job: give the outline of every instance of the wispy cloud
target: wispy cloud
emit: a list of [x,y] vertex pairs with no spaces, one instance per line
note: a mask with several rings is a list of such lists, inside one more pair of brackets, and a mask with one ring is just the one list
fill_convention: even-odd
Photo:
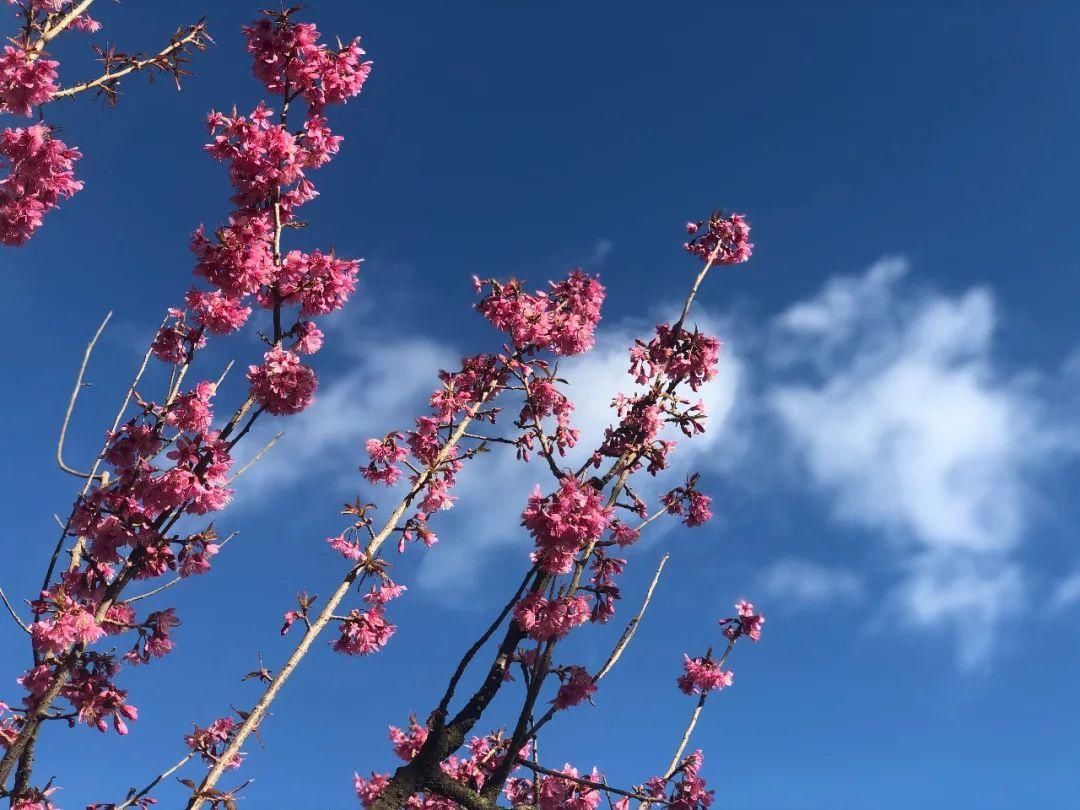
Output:
[[864,584],[862,578],[854,572],[843,568],[826,566],[806,559],[787,557],[776,561],[759,574],[755,593],[773,603],[785,603],[794,607],[807,607],[834,606],[838,603],[860,600],[864,594]]
[[1013,554],[1031,527],[1034,516],[1033,484],[1037,475],[1059,459],[1064,437],[1032,383],[1033,373],[1006,374],[996,361],[993,340],[998,318],[991,291],[979,287],[955,296],[905,287],[906,265],[895,258],[875,265],[864,276],[833,278],[816,297],[792,306],[773,321],[770,380],[763,394],[814,487],[828,499],[835,520],[884,539],[901,572],[891,600],[898,614],[914,627],[954,627],[960,664],[971,666],[980,659],[998,622],[1020,608],[1025,578]]

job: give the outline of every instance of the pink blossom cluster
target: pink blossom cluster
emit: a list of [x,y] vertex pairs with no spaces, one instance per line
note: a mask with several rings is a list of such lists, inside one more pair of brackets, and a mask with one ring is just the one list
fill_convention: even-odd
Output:
[[283,301],[300,303],[300,315],[311,316],[325,315],[342,308],[356,288],[360,260],[342,260],[332,254],[324,254],[317,250],[310,254],[305,254],[299,251],[292,251],[285,257],[278,281],[278,294]]
[[[59,200],[69,198],[82,189],[82,182],[75,180],[73,168],[81,153],[53,136],[51,127],[42,122],[24,128],[0,130],[0,245],[19,246],[27,242],[43,223],[45,216],[58,205]],[[8,0],[18,7],[17,15],[24,18],[22,39],[12,39],[0,49],[0,113],[33,118],[36,109],[50,101],[58,90],[57,61],[45,57],[40,49],[31,45],[30,34],[42,31],[49,17],[72,9],[72,0]],[[70,23],[70,28],[91,32],[99,30],[101,25],[84,13],[77,16]]]
[[[535,805],[541,810],[596,810],[601,804],[602,794],[595,789],[573,780],[554,776],[542,775],[535,781],[531,778],[525,777],[508,780],[505,791],[510,802],[515,805]],[[567,763],[561,772],[574,779],[583,778],[596,783],[602,783],[602,777],[594,767],[590,775],[582,777],[578,770]]]
[[765,621],[765,617],[757,612],[753,604],[745,600],[740,600],[735,606],[737,613],[735,617],[722,619],[720,623],[723,628],[724,635],[733,641],[742,636],[749,637],[752,642],[757,642],[761,637],[761,629]]
[[31,638],[34,649],[43,654],[60,654],[76,644],[87,646],[93,644],[107,633],[96,621],[93,612],[63,592],[60,587],[50,591],[43,591],[40,598],[33,603],[33,610],[40,619],[31,626]]
[[73,167],[82,154],[54,136],[46,124],[36,124],[25,128],[5,128],[0,134],[0,169],[6,170],[6,175],[0,176],[0,244],[11,246],[23,245],[41,225],[46,214],[57,206],[60,198],[69,198],[82,188],[82,182],[75,179]]
[[720,664],[707,656],[691,658],[684,654],[684,672],[677,680],[678,688],[685,694],[698,694],[716,690],[720,690],[733,684],[733,672],[729,670],[724,670]]
[[58,89],[56,83],[58,62],[33,55],[22,48],[5,45],[0,53],[0,114],[7,113],[28,117],[33,115],[33,108],[49,101]]
[[[497,731],[484,737],[475,736],[470,738],[461,756],[453,755],[440,764],[441,770],[453,780],[476,791],[481,790],[491,776],[505,761],[510,741]],[[391,726],[388,732],[394,752],[401,759],[409,761],[416,757],[430,731],[416,722],[415,717],[410,717],[409,727],[404,730]],[[372,773],[368,778],[354,774],[354,788],[362,807],[369,807],[375,802],[387,785],[389,778],[386,774]],[[439,795],[432,793],[420,793],[409,798],[405,806],[413,810],[458,810],[459,805]],[[526,757],[531,749],[527,745],[517,752],[517,757]]]
[[[275,330],[263,363],[249,367],[250,392],[261,408],[274,415],[295,414],[310,405],[317,386],[316,373],[298,357],[315,353],[323,346],[324,333],[307,317],[328,314],[341,308],[355,291],[360,262],[317,250],[307,253],[296,250],[280,254],[281,228],[297,224],[296,211],[318,194],[307,173],[328,163],[340,148],[342,137],[332,132],[322,112],[327,105],[341,103],[359,93],[371,65],[357,60],[363,53],[356,41],[335,51],[318,42],[319,33],[313,24],[294,22],[292,9],[264,17],[244,28],[256,75],[271,92],[284,94],[286,103],[301,95],[308,101],[303,125],[296,130],[289,129],[283,112],[275,122],[275,112],[261,102],[248,116],[211,112],[206,121],[212,139],[205,149],[213,158],[228,164],[236,210],[211,234],[201,225],[192,236],[191,247],[197,259],[195,273],[214,285],[212,291],[192,290],[186,298],[193,325],[169,326],[173,336],[163,339],[158,356],[169,363],[181,362],[206,339],[203,333],[226,334],[242,327],[252,312],[249,300],[274,313]],[[281,311],[295,306],[301,317],[288,329],[281,327]]]
[[52,786],[45,789],[41,789],[32,787],[18,797],[13,799],[10,810],[60,810],[60,808],[51,801],[50,797],[59,790],[59,786]]
[[[562,456],[577,444],[580,431],[572,426],[570,420],[574,410],[574,406],[570,399],[558,389],[557,380],[550,376],[545,376],[533,380],[526,388],[525,400],[518,418],[518,426],[525,427],[539,425],[543,420],[551,416],[555,416],[555,430],[549,437],[554,450]],[[525,430],[518,440],[518,456],[523,460],[529,460],[536,436],[536,430]],[[540,361],[534,361],[533,366],[547,371],[547,364]]]
[[[17,5],[19,9],[17,16],[26,18],[30,24],[40,30],[43,21],[50,15],[55,15],[72,10],[77,0],[8,0],[12,5]],[[101,29],[101,24],[91,18],[84,12],[72,20],[70,27],[75,30],[91,33],[95,33]]]
[[701,526],[712,518],[713,514],[711,510],[712,498],[702,493],[696,489],[697,476],[691,476],[686,485],[676,488],[661,496],[661,501],[669,514],[682,516],[684,524],[690,527]]
[[529,294],[516,279],[502,285],[493,279],[483,280],[473,278],[478,293],[487,288],[488,292],[477,305],[477,310],[498,329],[508,334],[516,348],[531,351],[547,350],[558,356],[570,356],[587,351],[595,345],[594,335],[605,294],[604,288],[597,279],[575,268],[565,280],[550,283],[550,290]]
[[[204,728],[193,724],[193,731],[184,738],[186,746],[194,753],[198,754],[203,761],[210,765],[214,765],[218,763],[222,754],[232,740],[239,724],[230,715],[217,719]],[[241,766],[244,756],[241,752],[232,757],[226,765],[227,769],[235,769]]]
[[519,600],[514,609],[514,618],[520,628],[531,638],[538,641],[545,641],[563,638],[574,628],[589,621],[591,613],[588,601],[583,595],[562,597],[550,600],[536,593],[529,593]]
[[752,253],[753,246],[749,241],[750,226],[743,215],[734,214],[725,217],[722,212],[714,212],[707,221],[687,223],[686,229],[691,238],[685,245],[686,250],[703,261],[726,265],[738,264],[747,261]]
[[[708,789],[705,781],[700,775],[703,758],[702,752],[698,750],[686,757],[676,768],[669,781],[657,776],[646,783],[644,794],[657,799],[664,800],[667,806],[676,810],[706,810],[713,805],[714,791]],[[614,805],[614,810],[629,810],[629,799],[624,799]]]
[[365,54],[358,37],[336,49],[331,49],[318,42],[320,35],[315,25],[310,23],[294,23],[290,18],[293,10],[266,17],[244,28],[248,51],[254,56],[254,74],[271,92],[287,97],[303,96],[316,111],[329,104],[342,103],[359,94],[370,72],[372,63],[360,60]]
[[390,639],[396,631],[396,627],[387,622],[384,609],[380,606],[375,606],[363,611],[354,608],[339,624],[339,636],[332,644],[334,651],[348,655],[367,655],[377,652],[387,645]]
[[251,365],[247,374],[253,396],[267,412],[276,415],[289,415],[299,413],[309,405],[317,388],[317,378],[313,369],[302,363],[294,352],[279,348],[273,348],[264,354],[264,362],[260,365]]
[[602,495],[590,484],[580,484],[574,476],[564,476],[555,492],[545,498],[538,485],[530,496],[522,515],[522,523],[533,536],[536,546],[532,559],[540,569],[553,574],[561,574],[569,572],[577,553],[601,536],[611,523],[612,509],[604,505]]
[[591,586],[590,590],[594,597],[594,603],[591,614],[591,621],[605,624],[615,613],[614,603],[621,598],[620,590],[615,582],[616,577],[622,574],[627,563],[626,559],[610,556],[603,547],[598,546],[594,549],[590,566],[591,571],[590,580]]
[[716,376],[719,354],[722,345],[719,340],[695,330],[691,332],[681,327],[673,328],[665,323],[656,325],[656,336],[648,344],[638,339],[630,352],[630,372],[639,384],[643,384],[653,377],[661,376],[671,383],[687,382],[694,391]]
[[[112,680],[119,670],[119,664],[111,655],[88,652],[79,657],[60,693],[71,704],[76,722],[96,727],[101,732],[107,731],[110,723],[119,735],[128,734],[127,722],[138,719],[138,710],[126,702],[127,692],[116,687]],[[41,663],[31,668],[19,678],[19,682],[27,691],[24,701],[27,708],[33,707],[49,688],[53,679],[53,670],[49,663]]]
[[0,749],[7,750],[18,733],[19,725],[16,716],[12,714],[9,706],[0,700]]
[[582,666],[569,666],[561,668],[558,673],[561,683],[555,698],[552,702],[557,709],[563,709],[570,708],[590,699],[597,689],[594,678]]
[[427,728],[418,724],[415,715],[410,715],[408,728],[404,731],[394,726],[389,726],[389,734],[394,753],[401,759],[407,762],[412,760],[418,753],[427,739],[429,732]]

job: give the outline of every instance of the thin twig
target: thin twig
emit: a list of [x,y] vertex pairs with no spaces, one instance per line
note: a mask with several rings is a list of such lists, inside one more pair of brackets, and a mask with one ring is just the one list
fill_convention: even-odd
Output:
[[219,377],[216,382],[216,386],[220,387],[226,377],[234,365],[235,360],[230,360],[224,369]]
[[145,787],[136,794],[133,789],[122,803],[114,806],[114,810],[126,810],[126,808],[132,807],[135,802],[144,797],[155,787],[164,780],[181,768],[194,757],[194,752],[190,752],[174,765],[157,776]]
[[62,424],[56,451],[56,460],[61,470],[73,476],[90,479],[92,475],[73,469],[63,461],[63,453],[66,434],[78,396],[83,386],[84,375],[94,348],[97,342],[114,313],[109,311],[86,347],[84,354],[68,404],[64,419]]
[[505,605],[495,620],[480,637],[467,651],[459,663],[452,677],[436,712],[440,718],[444,718],[456,688],[468,665],[478,652],[488,641],[520,599],[523,593],[535,571],[535,566],[529,570],[511,599]]
[[[97,479],[98,470],[105,454],[112,436],[116,431],[147,366],[152,355],[152,340],[142,359],[141,364],[128,389],[96,461],[80,493],[80,497],[85,496],[93,480]],[[41,590],[46,590],[49,586],[70,525],[71,515],[64,525],[60,536],[51,556]],[[75,564],[82,542],[80,538],[73,550],[71,564]],[[165,315],[155,334],[167,323],[169,315]]]
[[16,612],[6,596],[2,588],[0,588],[0,597],[14,621],[28,634],[31,632],[28,626],[23,621]]
[[243,474],[256,464],[274,445],[284,434],[284,431],[279,431],[262,449],[233,475],[229,482],[230,484],[234,482]]
[[605,663],[593,678],[594,683],[602,679],[615,665],[633,638],[649,605],[658,582],[667,563],[670,555],[665,554],[658,565],[647,591],[641,607],[637,614],[630,620],[615,647]]

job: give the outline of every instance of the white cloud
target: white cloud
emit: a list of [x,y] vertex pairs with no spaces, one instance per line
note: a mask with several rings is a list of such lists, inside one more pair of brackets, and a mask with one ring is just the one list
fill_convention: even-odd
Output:
[[1056,583],[1053,589],[1050,604],[1051,610],[1058,611],[1067,609],[1080,602],[1080,571],[1075,571]]
[[864,276],[833,278],[815,298],[792,306],[774,320],[772,361],[775,371],[764,395],[808,477],[812,488],[827,494],[835,520],[885,537],[905,569],[894,595],[894,607],[912,627],[952,626],[957,634],[959,662],[970,666],[988,651],[992,630],[1023,594],[1023,576],[1012,555],[1033,521],[1033,477],[1051,461],[1050,449],[1061,438],[1032,389],[1030,374],[1007,376],[996,368],[992,342],[997,320],[993,295],[978,287],[955,297],[903,288],[906,265],[894,259],[874,265]]
[[847,569],[825,566],[815,562],[799,558],[787,557],[770,564],[758,577],[758,592],[773,602],[785,602],[797,607],[808,607],[833,606],[839,602],[849,602],[861,599],[864,593],[864,583],[857,574]]
[[972,669],[983,663],[993,653],[993,641],[1000,636],[998,631],[1003,620],[1019,614],[1022,608],[1025,589],[1024,576],[1018,564],[1001,557],[982,557],[970,554],[943,554],[929,553],[911,560],[908,573],[894,593],[895,609],[910,625],[919,628],[937,629],[943,626],[952,628],[957,646],[957,662],[963,669]]

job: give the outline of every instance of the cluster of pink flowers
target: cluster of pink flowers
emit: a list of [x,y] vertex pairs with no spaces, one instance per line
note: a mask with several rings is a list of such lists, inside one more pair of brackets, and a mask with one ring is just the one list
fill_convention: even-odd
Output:
[[254,61],[254,72],[270,92],[285,95],[287,102],[300,95],[308,101],[303,127],[290,131],[283,117],[275,123],[273,110],[261,103],[247,116],[210,112],[206,123],[213,140],[205,148],[212,157],[228,164],[236,210],[211,236],[201,225],[192,236],[191,247],[197,259],[195,272],[215,287],[210,291],[192,290],[186,299],[196,326],[170,329],[175,335],[166,342],[174,350],[158,352],[168,362],[180,362],[184,356],[178,348],[199,347],[204,330],[223,335],[240,328],[250,315],[249,296],[261,307],[275,311],[275,333],[263,363],[248,368],[251,394],[263,409],[274,415],[295,414],[310,405],[317,386],[316,374],[298,355],[315,353],[323,346],[323,334],[313,322],[299,319],[286,331],[277,326],[282,307],[296,306],[301,317],[326,315],[342,307],[356,288],[360,260],[341,259],[330,253],[292,251],[281,257],[278,245],[281,227],[296,223],[296,210],[318,194],[307,173],[328,163],[339,150],[342,138],[331,131],[322,113],[325,107],[357,95],[370,71],[370,62],[361,62],[358,40],[335,51],[318,42],[319,33],[313,24],[294,22],[293,9],[269,14],[244,29]]
[[740,600],[735,606],[737,613],[735,617],[722,619],[720,623],[723,628],[724,635],[733,641],[742,636],[748,636],[753,643],[760,640],[762,626],[765,622],[765,617],[757,612],[753,604],[745,600]]
[[529,294],[516,279],[504,285],[492,279],[483,281],[474,279],[477,291],[490,290],[477,305],[477,309],[498,329],[509,334],[516,349],[546,350],[558,356],[569,356],[588,351],[595,343],[594,335],[605,293],[604,287],[596,279],[575,268],[565,280],[551,283],[549,291]]
[[591,613],[588,601],[584,596],[563,597],[550,600],[536,593],[529,593],[517,602],[514,609],[514,618],[520,628],[531,638],[538,641],[545,641],[562,638],[574,628],[590,620]]
[[[493,772],[503,764],[508,752],[509,740],[497,731],[484,737],[473,736],[468,742],[463,756],[453,755],[441,764],[441,770],[453,780],[476,791],[481,790]],[[430,731],[416,722],[415,717],[411,717],[408,729],[404,730],[391,726],[389,730],[389,737],[395,754],[404,761],[410,761],[417,755]],[[389,782],[389,777],[384,774],[372,773],[368,778],[354,774],[354,788],[361,805],[366,808],[376,801]],[[409,798],[407,805],[411,810],[458,810],[459,805],[439,795],[421,793]],[[526,757],[529,752],[529,745],[518,751],[518,757]]]
[[630,372],[639,384],[645,384],[650,378],[661,376],[673,383],[687,382],[694,391],[716,376],[721,345],[719,340],[695,330],[691,332],[681,327],[674,329],[666,323],[656,325],[656,335],[648,344],[638,339],[630,351]]
[[683,522],[689,527],[695,527],[700,526],[709,521],[713,515],[711,510],[712,498],[696,489],[697,476],[691,476],[686,485],[674,489],[660,497],[666,511],[670,514],[683,516]]
[[[118,577],[143,581],[175,570],[181,578],[207,572],[219,547],[212,527],[189,535],[169,533],[183,515],[202,515],[222,509],[229,501],[234,425],[213,431],[215,383],[205,379],[187,390],[172,390],[163,405],[134,398],[140,411],[107,438],[103,461],[112,468],[107,478],[78,499],[66,531],[81,542],[80,566],[64,573],[31,604],[36,617],[30,633],[39,662],[22,677],[26,707],[32,707],[49,691],[61,661],[68,672],[59,696],[70,703],[75,721],[124,733],[138,714],[114,682],[122,662],[141,665],[170,653],[179,621],[172,609],[154,611],[140,619],[130,603],[115,600]],[[279,225],[295,222],[295,209],[316,194],[306,171],[325,164],[338,149],[342,138],[330,132],[320,111],[324,105],[356,94],[366,73],[349,67],[353,52],[324,52],[323,78],[316,78],[319,111],[309,109],[303,129],[293,134],[261,104],[250,117],[210,114],[211,155],[229,163],[236,207],[227,224],[209,238],[200,227],[191,243],[199,261],[195,272],[212,283],[212,290],[192,289],[153,340],[152,354],[168,364],[190,364],[210,334],[226,334],[238,330],[250,316],[253,303],[280,314],[281,306],[293,306],[305,316],[325,314],[342,307],[355,288],[359,263],[322,253],[278,255]],[[81,187],[71,170],[79,154],[54,138],[43,124],[0,134],[0,167],[9,170],[0,180],[0,243],[13,244],[25,241],[60,197],[69,197]],[[281,331],[275,316],[276,333],[262,364],[249,369],[252,396],[262,409],[274,414],[295,413],[307,406],[316,388],[315,373],[297,357],[321,348],[323,333],[308,319]],[[0,59],[0,112],[25,113],[48,98],[55,79],[55,62],[24,58],[21,51],[5,48]],[[382,605],[402,589],[386,582],[367,596],[371,608],[344,621],[337,648],[355,655],[384,645],[394,629],[382,619]],[[210,763],[227,743],[237,722],[226,718],[188,736],[189,745]],[[88,649],[104,637],[132,632],[134,645],[120,658]],[[21,7],[39,26],[46,15],[70,9],[71,2],[34,1]],[[282,32],[293,25],[284,14],[271,17]],[[95,24],[88,18],[77,24],[89,31]]]
[[684,672],[677,680],[678,687],[685,694],[699,694],[705,692],[722,689],[733,684],[733,672],[722,668],[719,663],[708,657],[691,657],[684,655]]
[[685,245],[686,250],[706,262],[711,261],[723,265],[730,265],[745,262],[750,258],[753,246],[749,241],[750,226],[743,215],[734,214],[725,217],[722,212],[714,212],[706,222],[687,222],[686,229],[691,238]]
[[[733,682],[733,672],[722,668],[723,661],[716,662],[708,655],[692,658],[684,654],[684,673],[676,680],[680,690],[687,694],[702,693],[731,686]],[[753,604],[744,599],[735,604],[736,616],[721,619],[719,623],[724,636],[729,639],[729,649],[739,638],[746,636],[753,642],[760,640],[765,617],[757,612]]]
[[[107,731],[110,721],[118,734],[125,735],[128,731],[126,722],[138,719],[138,710],[126,702],[127,691],[116,688],[112,680],[119,670],[119,664],[111,655],[92,652],[82,654],[60,693],[72,706],[77,722],[96,727],[101,732]],[[50,687],[53,676],[52,667],[46,662],[33,667],[20,677],[19,682],[28,691],[23,701],[28,708],[33,706]]]
[[361,59],[365,54],[358,37],[335,50],[318,43],[320,35],[313,23],[292,23],[289,11],[273,17],[264,18],[244,28],[248,43],[247,48],[254,58],[254,74],[273,93],[289,97],[302,95],[316,111],[329,104],[342,103],[359,93],[370,72],[372,63]]
[[620,591],[614,579],[623,572],[628,560],[608,555],[604,548],[599,546],[594,549],[591,562],[590,589],[595,599],[591,614],[591,621],[605,624],[615,613],[614,602],[621,598]]
[[95,621],[94,614],[80,603],[65,594],[61,588],[42,592],[40,598],[33,603],[33,609],[39,620],[32,625],[31,632],[33,646],[39,652],[45,654],[59,654],[76,644],[91,645],[105,635],[105,630]]
[[[685,758],[676,768],[674,773],[679,777],[671,786],[669,791],[668,781],[660,777],[655,777],[647,782],[644,791],[645,795],[665,801],[667,807],[677,810],[706,810],[713,805],[714,791],[708,789],[705,780],[699,775],[704,757],[699,749]],[[622,799],[614,805],[614,810],[629,810],[629,799]]]
[[0,177],[0,244],[11,246],[24,244],[41,225],[46,214],[57,206],[60,198],[69,198],[82,188],[83,183],[74,178],[74,164],[81,156],[80,152],[54,137],[46,124],[36,124],[25,128],[5,128],[0,134],[0,169],[6,169],[7,175]]
[[604,505],[602,495],[590,484],[581,484],[572,476],[564,476],[558,488],[551,496],[544,497],[538,485],[530,496],[522,515],[522,523],[530,532],[536,543],[533,560],[541,570],[554,574],[569,573],[577,553],[601,536],[611,523],[612,509]]
[[[543,775],[536,780],[525,777],[508,780],[505,793],[513,805],[536,805],[541,810],[596,810],[600,805],[603,797],[600,791],[572,780],[582,778],[578,770],[567,763],[561,772],[572,779]],[[594,767],[591,774],[583,778],[596,783],[602,782],[602,777]]]
[[375,606],[363,611],[354,608],[346,618],[339,623],[339,638],[334,641],[332,646],[335,651],[348,655],[368,655],[379,651],[385,646],[396,631],[396,627],[387,622],[384,610],[381,606]]
[[596,691],[595,679],[581,666],[568,666],[563,668],[558,672],[561,683],[555,698],[552,702],[558,710],[570,708],[590,699]]
[[5,45],[0,53],[0,112],[29,117],[33,115],[33,108],[50,100],[58,88],[56,84],[58,62],[29,54],[22,48]]
[[6,750],[14,739],[18,732],[18,724],[8,705],[0,700],[0,749]]
[[248,373],[252,394],[267,412],[276,415],[289,415],[299,413],[309,405],[317,388],[317,377],[313,369],[302,363],[294,352],[279,348],[273,348],[264,355],[264,362],[260,365],[250,365]]
[[405,731],[393,726],[389,726],[389,734],[394,753],[401,759],[407,762],[412,760],[419,752],[427,738],[429,733],[428,729],[418,723],[414,715],[409,718],[409,727]]
[[305,254],[299,251],[292,251],[285,257],[278,281],[278,294],[284,302],[299,302],[301,315],[306,316],[326,315],[344,306],[351,294],[355,291],[359,270],[360,260],[342,260],[331,254],[324,254],[317,250],[310,254]]
[[[527,427],[529,423],[538,424],[543,420],[551,416],[555,417],[555,429],[551,439],[554,449],[561,455],[565,455],[567,450],[574,447],[577,443],[581,431],[571,426],[570,419],[574,410],[574,406],[570,399],[558,389],[557,382],[550,377],[542,377],[532,381],[527,388],[527,392],[523,406],[518,418],[519,426]],[[525,430],[518,440],[518,456],[523,460],[529,460],[536,436],[534,431]],[[540,360],[533,365],[541,366]]]
[[[5,128],[0,131],[0,245],[15,246],[24,244],[42,225],[45,217],[63,199],[70,198],[84,186],[74,176],[74,164],[81,156],[80,152],[54,137],[52,128],[43,122],[24,128]],[[0,49],[0,113],[34,118],[36,108],[49,102],[58,90],[57,61],[47,58],[24,37],[11,40]],[[72,10],[73,0],[8,0],[19,7],[17,15],[25,18],[24,32],[40,32],[49,16]],[[101,25],[84,13],[72,20],[70,28],[91,32],[99,30]]]
[[[185,736],[185,743],[192,752],[198,754],[206,763],[213,765],[220,761],[220,756],[231,741],[239,724],[230,715],[215,720],[204,729],[194,724],[192,733]],[[238,753],[231,758],[226,767],[230,769],[237,769],[242,763],[244,754]]]

